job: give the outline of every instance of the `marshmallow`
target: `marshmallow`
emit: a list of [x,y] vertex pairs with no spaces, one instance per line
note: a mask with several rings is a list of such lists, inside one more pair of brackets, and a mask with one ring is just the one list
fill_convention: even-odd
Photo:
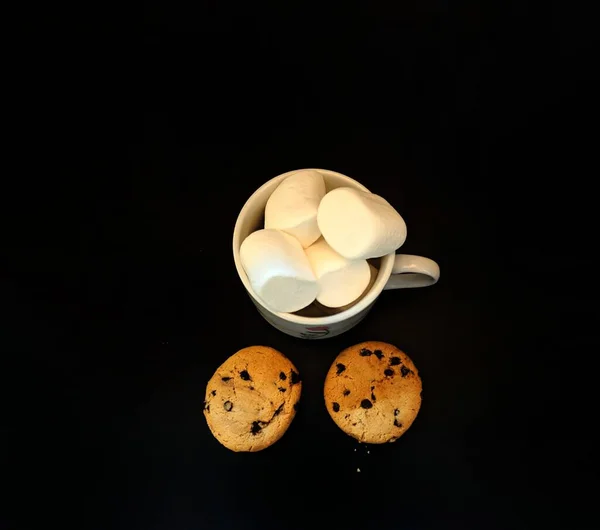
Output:
[[[362,294],[352,302],[346,305],[335,308],[328,307],[316,301],[308,307],[313,308],[314,315],[310,314],[306,314],[306,316],[325,316],[337,314],[351,308],[364,298],[370,290],[373,285],[374,284],[378,274],[378,269],[369,263],[370,275],[370,279],[369,283]],[[305,308],[305,311],[309,308]]]
[[240,248],[240,256],[242,265],[254,291],[269,308],[277,312],[293,312],[303,308],[314,301],[318,292],[318,284],[307,257],[302,247],[296,238],[279,230],[263,229],[250,234],[243,242]]
[[265,210],[265,229],[279,229],[297,238],[305,249],[319,238],[321,234],[317,222],[317,212],[319,204],[326,192],[323,177],[319,172],[312,170],[302,170],[291,175],[281,182],[268,199]]
[[347,259],[364,259],[380,257],[395,251],[403,244],[406,238],[406,224],[398,212],[384,199],[380,196],[346,187],[341,187],[328,192],[320,203],[317,216],[318,224],[324,238],[333,249]]
[[360,297],[370,282],[371,275],[369,265],[366,260],[358,260],[352,261],[345,258],[333,250],[324,239],[320,238],[317,242],[306,249],[306,254],[317,279],[319,287],[319,292],[317,296],[317,301],[324,306],[335,308],[347,305]]

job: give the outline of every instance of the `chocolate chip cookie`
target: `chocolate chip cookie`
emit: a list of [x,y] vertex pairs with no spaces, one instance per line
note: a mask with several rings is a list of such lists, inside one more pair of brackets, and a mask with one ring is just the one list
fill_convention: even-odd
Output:
[[327,410],[337,425],[346,433],[362,442],[369,443],[383,443],[396,441],[408,429],[418,414],[421,403],[422,383],[415,366],[409,357],[395,346],[381,342],[369,341],[347,348],[335,360],[326,376],[324,393]]
[[264,346],[253,346],[242,349],[227,359],[217,370],[207,385],[204,408],[204,414],[211,432],[220,443],[231,450],[241,452],[254,452],[262,450],[276,442],[285,432],[294,418],[301,393],[302,385],[299,374],[294,366],[285,356],[275,349]]

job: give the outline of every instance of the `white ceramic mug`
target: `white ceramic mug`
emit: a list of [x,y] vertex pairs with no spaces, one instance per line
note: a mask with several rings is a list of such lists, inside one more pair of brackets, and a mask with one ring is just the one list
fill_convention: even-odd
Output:
[[[278,176],[268,181],[252,194],[240,212],[235,225],[233,237],[233,253],[237,272],[244,286],[258,310],[269,323],[279,330],[294,337],[310,339],[328,338],[341,334],[358,324],[366,315],[383,290],[392,289],[422,287],[435,284],[439,280],[440,272],[439,265],[427,257],[391,253],[381,258],[379,272],[368,293],[353,306],[337,314],[319,317],[310,317],[271,311],[253,291],[240,260],[240,245],[249,234],[263,227],[265,206],[270,195],[285,178],[299,170],[294,170]],[[343,186],[368,191],[362,184],[342,174],[329,170],[315,169],[324,176],[327,191]]]

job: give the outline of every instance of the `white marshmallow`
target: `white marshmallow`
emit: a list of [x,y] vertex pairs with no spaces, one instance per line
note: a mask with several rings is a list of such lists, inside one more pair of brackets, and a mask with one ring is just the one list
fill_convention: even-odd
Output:
[[313,302],[318,294],[318,284],[307,257],[302,247],[296,238],[279,230],[263,229],[250,234],[242,243],[240,250],[240,256],[243,267],[254,291],[271,310],[279,312],[293,312],[301,309]]
[[306,249],[306,254],[317,279],[319,287],[319,293],[316,301],[325,306],[335,308],[349,304],[360,297],[369,284],[371,276],[369,265],[366,260],[348,260],[333,250],[323,238]]
[[364,298],[370,290],[376,280],[379,270],[369,263],[370,275],[370,279],[369,283],[362,294],[359,297],[349,304],[335,308],[331,308],[323,305],[316,301],[308,307],[310,308],[314,308],[314,315],[305,315],[308,316],[324,316],[337,314],[351,308]]
[[326,192],[323,176],[319,172],[312,170],[305,170],[294,173],[281,182],[268,199],[265,210],[265,228],[279,229],[297,238],[305,249],[321,236],[317,222],[317,212],[319,204]]
[[364,259],[380,257],[395,251],[403,244],[406,238],[406,224],[398,212],[383,198],[374,194],[342,186],[327,193],[320,203],[317,216],[318,224],[323,236],[329,245],[337,252],[348,259]]

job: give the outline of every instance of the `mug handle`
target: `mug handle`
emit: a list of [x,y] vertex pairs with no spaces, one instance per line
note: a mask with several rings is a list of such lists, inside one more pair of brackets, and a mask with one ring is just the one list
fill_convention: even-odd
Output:
[[436,283],[440,276],[440,269],[438,264],[434,261],[428,258],[420,256],[401,254],[396,254],[394,263],[391,274],[383,290],[423,287],[432,285]]

